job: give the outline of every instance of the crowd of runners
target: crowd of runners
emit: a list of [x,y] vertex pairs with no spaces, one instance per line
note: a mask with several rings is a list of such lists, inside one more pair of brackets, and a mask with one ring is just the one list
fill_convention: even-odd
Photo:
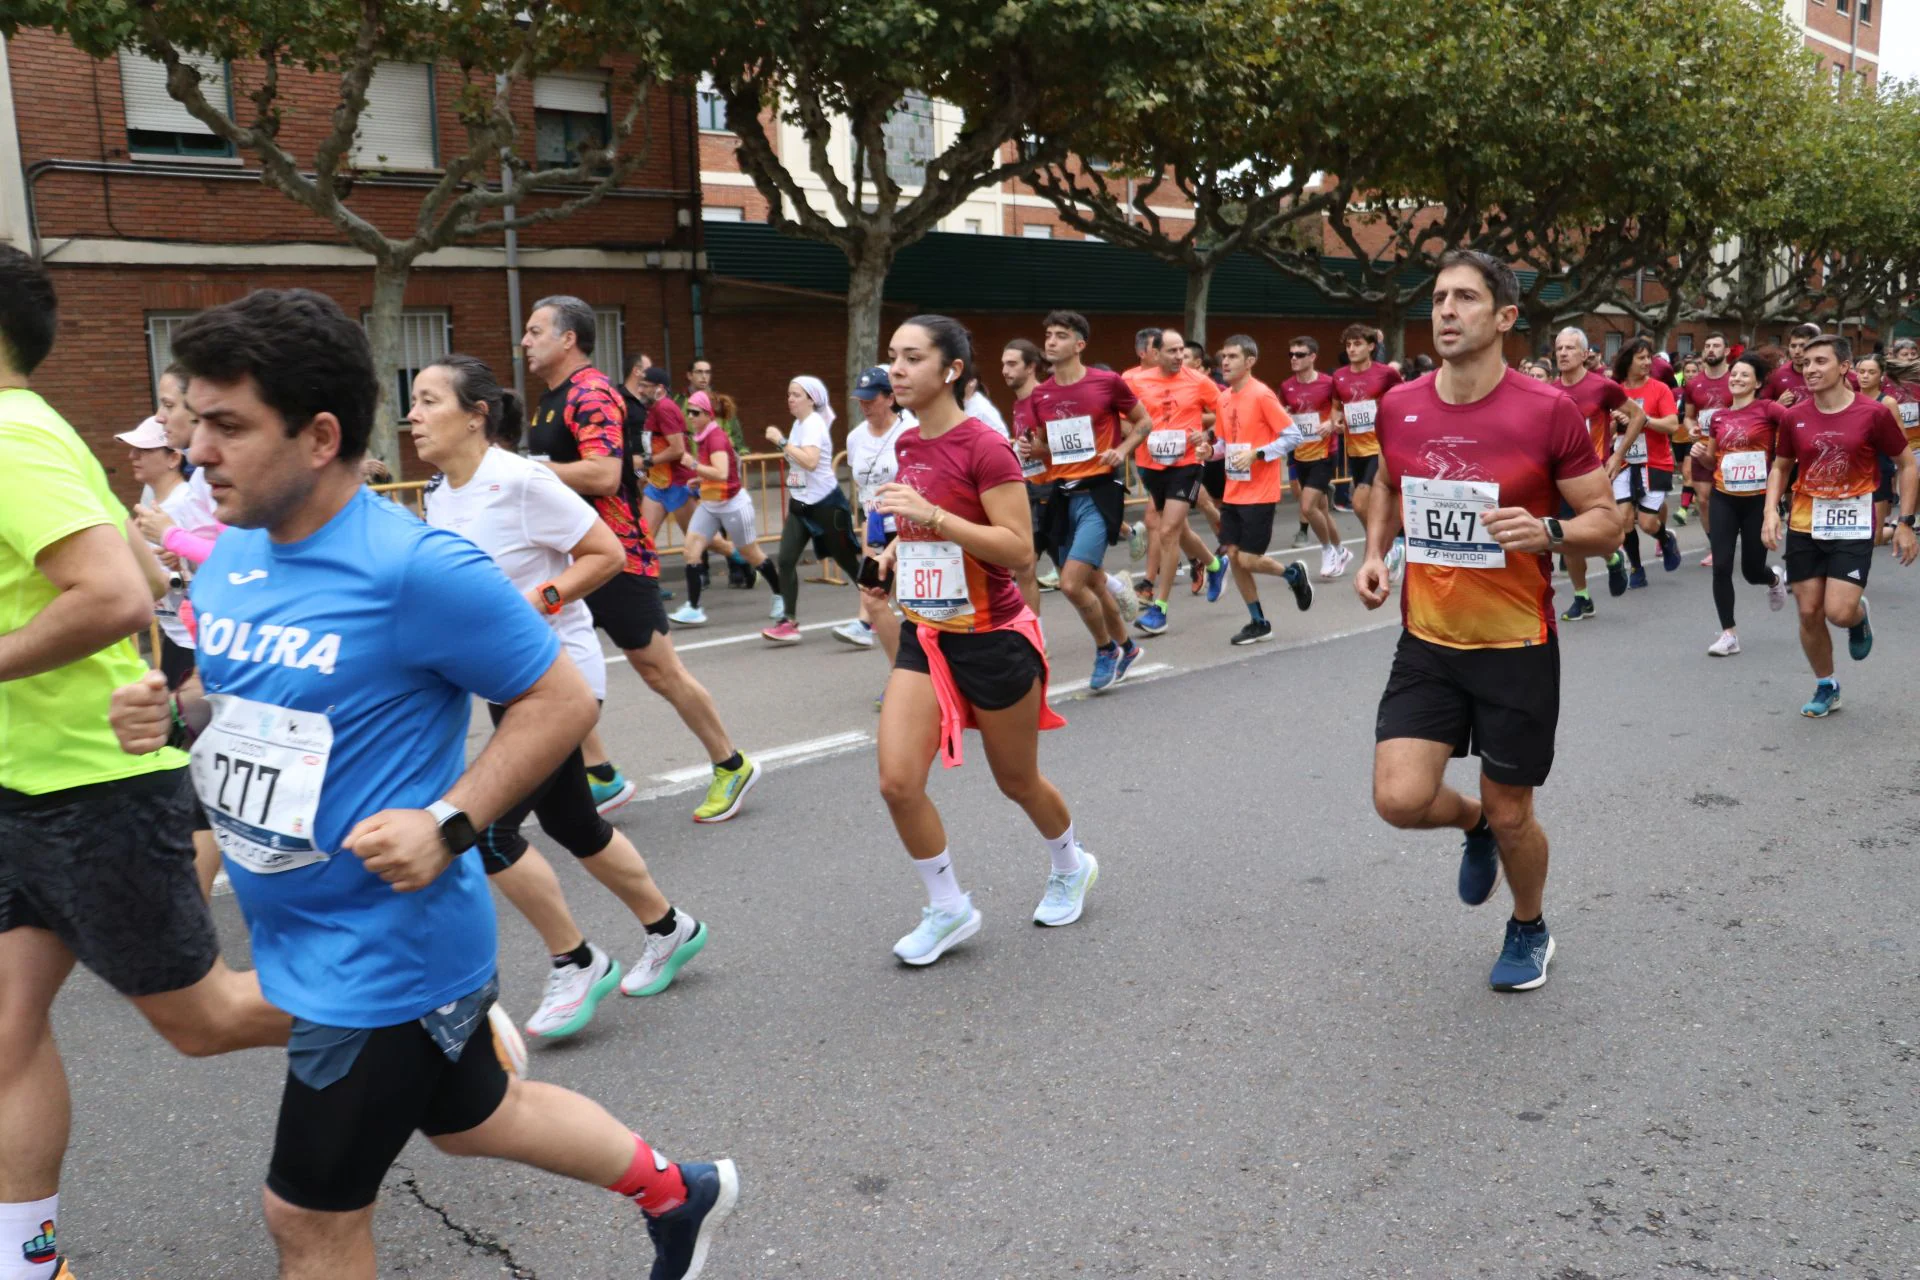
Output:
[[[732,1161],[670,1161],[594,1100],[529,1078],[521,1032],[500,1008],[493,884],[541,937],[553,961],[526,1031],[553,1040],[580,1032],[606,997],[665,992],[709,936],[606,817],[635,794],[595,729],[608,682],[601,632],[703,746],[713,770],[696,822],[738,815],[759,775],[673,647],[673,627],[702,625],[710,555],[726,557],[733,585],[770,591],[769,643],[797,644],[802,554],[837,563],[858,592],[860,616],[834,633],[887,659],[877,738],[879,793],[926,894],[918,922],[892,946],[901,963],[926,966],[983,929],[927,784],[934,762],[957,767],[972,728],[1000,791],[1027,814],[1048,857],[1033,923],[1055,929],[1079,922],[1102,868],[1039,762],[1040,733],[1066,723],[1047,701],[1053,658],[1083,653],[1075,626],[1042,630],[1041,592],[1063,594],[1091,642],[1091,693],[1113,690],[1171,620],[1183,572],[1194,619],[1232,583],[1248,614],[1232,645],[1272,638],[1259,580],[1279,578],[1299,611],[1346,574],[1369,610],[1399,594],[1403,628],[1377,709],[1372,800],[1390,825],[1462,833],[1457,896],[1480,906],[1505,878],[1514,903],[1489,980],[1499,992],[1540,988],[1555,948],[1543,914],[1549,843],[1532,804],[1553,763],[1561,681],[1557,624],[1595,615],[1587,564],[1600,561],[1616,598],[1646,584],[1643,546],[1682,568],[1674,525],[1697,519],[1709,535],[1715,657],[1738,655],[1735,571],[1776,609],[1795,599],[1817,718],[1840,707],[1831,628],[1862,661],[1874,643],[1865,591],[1876,545],[1914,562],[1920,352],[1856,357],[1845,339],[1803,325],[1783,352],[1737,352],[1714,334],[1684,383],[1644,339],[1626,343],[1607,375],[1577,327],[1556,335],[1552,363],[1507,364],[1519,290],[1511,269],[1479,253],[1448,254],[1433,284],[1433,370],[1384,363],[1375,331],[1351,325],[1331,372],[1310,336],[1287,343],[1283,381],[1260,377],[1261,346],[1242,334],[1203,354],[1175,328],[1141,330],[1128,371],[1086,364],[1090,321],[1065,310],[993,353],[944,315],[907,319],[854,389],[860,419],[845,434],[851,498],[835,465],[833,397],[817,377],[793,379],[789,429],[768,428],[786,499],[777,553],[762,551],[733,403],[700,380],[679,399],[649,361],[618,385],[596,369],[593,308],[566,295],[535,303],[521,345],[544,394],[524,407],[482,360],[452,354],[417,372],[404,425],[434,475],[416,514],[363,482],[379,387],[364,330],[328,298],[302,290],[260,290],[179,327],[154,416],[120,437],[150,498],[129,517],[88,448],[30,382],[54,343],[57,305],[48,277],[23,255],[0,249],[0,907],[0,1280],[70,1278],[56,1229],[71,1106],[49,1010],[76,960],[114,988],[184,1054],[285,1045],[288,1068],[262,1198],[284,1278],[374,1276],[372,1213],[382,1179],[415,1131],[453,1155],[503,1157],[633,1199],[663,1278],[698,1276],[742,1186]],[[635,916],[637,955],[583,935],[551,865],[521,832],[529,816]],[[246,919],[255,971],[222,963],[207,898],[222,865]],[[655,530],[681,526],[685,601],[668,615]],[[1271,552],[1286,495],[1317,570]],[[982,358],[996,358],[1013,406],[1003,421],[980,390]],[[1475,795],[1446,784],[1449,758],[1480,758]],[[485,700],[494,733],[467,759],[472,698]],[[1358,554],[1340,537],[1337,510],[1365,526]],[[1556,559],[1573,587],[1564,611],[1554,597]],[[144,658],[136,641],[157,618],[162,639]]]

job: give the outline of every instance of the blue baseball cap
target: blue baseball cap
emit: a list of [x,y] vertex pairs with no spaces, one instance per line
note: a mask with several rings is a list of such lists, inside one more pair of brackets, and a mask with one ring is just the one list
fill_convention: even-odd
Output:
[[863,401],[870,401],[882,395],[891,396],[893,391],[888,370],[883,366],[873,366],[862,372],[856,381],[852,396]]

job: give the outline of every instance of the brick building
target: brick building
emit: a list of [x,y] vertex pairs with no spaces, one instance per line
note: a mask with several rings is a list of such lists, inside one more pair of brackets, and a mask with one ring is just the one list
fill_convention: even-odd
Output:
[[1865,84],[1874,84],[1879,78],[1880,37],[1886,6],[1902,0],[1783,0],[1787,18],[1800,27],[1808,49],[1818,56],[1821,70],[1832,77],[1836,84],[1850,76]]

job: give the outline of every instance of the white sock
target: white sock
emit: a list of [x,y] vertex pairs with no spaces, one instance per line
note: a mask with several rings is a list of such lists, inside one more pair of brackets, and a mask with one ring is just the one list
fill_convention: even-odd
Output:
[[[0,1280],[51,1280],[56,1264],[54,1257],[54,1223],[57,1218],[58,1194],[42,1200],[20,1203],[0,1203]],[[45,1261],[28,1261],[41,1252],[46,1253]]]
[[944,912],[954,912],[963,908],[965,901],[953,870],[949,851],[943,850],[936,858],[923,860],[915,859],[913,864],[923,880],[931,907]]
[[1048,847],[1054,873],[1072,875],[1081,869],[1082,862],[1074,827],[1072,822],[1060,837],[1044,840]]

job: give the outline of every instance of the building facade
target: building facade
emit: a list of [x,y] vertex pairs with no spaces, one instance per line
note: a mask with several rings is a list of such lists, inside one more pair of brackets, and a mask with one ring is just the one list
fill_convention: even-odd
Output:
[[1879,80],[1880,33],[1883,26],[1885,8],[1902,0],[1783,0],[1788,20],[1799,25],[1808,49],[1819,58],[1822,72],[1832,77],[1836,84],[1850,77],[1870,86]]

